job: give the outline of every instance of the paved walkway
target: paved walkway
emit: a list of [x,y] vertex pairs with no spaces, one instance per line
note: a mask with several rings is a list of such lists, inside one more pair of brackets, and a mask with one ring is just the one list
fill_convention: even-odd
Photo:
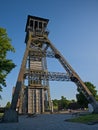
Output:
[[19,122],[17,123],[0,123],[0,130],[98,130],[98,124],[93,125],[89,125],[77,123],[73,123],[64,121],[66,119],[72,118],[72,115],[64,114],[45,114],[41,115],[37,115],[37,116],[32,118],[32,117],[22,116],[19,117]]

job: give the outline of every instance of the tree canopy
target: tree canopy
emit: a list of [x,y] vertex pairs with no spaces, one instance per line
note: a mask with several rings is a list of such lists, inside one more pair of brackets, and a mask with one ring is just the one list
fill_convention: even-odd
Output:
[[[79,89],[77,89],[79,93],[76,95],[77,101],[81,106],[82,107],[87,107],[88,106],[88,102],[86,98]],[[98,97],[97,93],[96,86],[95,87],[92,83],[88,82],[85,82],[85,84],[90,91],[97,101],[98,101]]]
[[[88,103],[89,103],[86,98],[81,91],[77,88],[78,94],[76,94],[77,102],[74,100],[69,100],[65,98],[67,97],[61,96],[61,99],[57,100],[59,99],[54,99],[53,102],[54,109],[56,110],[69,109],[67,108],[72,109],[87,108],[88,107]],[[87,87],[90,91],[96,100],[97,102],[98,100],[98,96],[96,88],[96,86],[95,86],[90,82],[84,82]]]
[[11,52],[15,52],[15,50],[11,44],[11,40],[8,36],[6,30],[7,29],[1,28],[0,29],[0,91],[2,91],[2,87],[5,86],[6,86],[6,78],[7,76],[15,66],[15,65],[12,60],[7,58],[7,53],[11,51]]
[[10,108],[11,104],[8,100],[8,102],[6,104],[5,108]]
[[62,96],[61,95],[61,99],[57,100],[59,99],[55,99],[54,98],[53,103],[54,108],[59,109],[57,110],[67,109],[69,104],[73,101],[67,99],[66,97]]

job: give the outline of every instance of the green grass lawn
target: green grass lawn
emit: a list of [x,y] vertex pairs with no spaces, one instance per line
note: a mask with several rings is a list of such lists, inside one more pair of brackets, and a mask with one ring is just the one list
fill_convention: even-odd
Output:
[[89,114],[87,115],[81,116],[73,118],[74,119],[70,119],[67,121],[74,122],[85,123],[94,122],[98,122],[98,114]]

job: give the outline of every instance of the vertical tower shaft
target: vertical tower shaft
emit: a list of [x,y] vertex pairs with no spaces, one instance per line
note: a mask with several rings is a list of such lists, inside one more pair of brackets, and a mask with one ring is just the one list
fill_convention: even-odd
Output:
[[[19,113],[42,113],[46,110],[50,108],[50,104],[51,102],[49,86],[49,81],[45,79],[41,79],[40,75],[39,77],[38,75],[37,78],[31,73],[35,73],[48,72],[47,68],[46,57],[46,56],[42,54],[44,50],[45,46],[44,43],[45,43],[44,39],[42,42],[39,38],[40,37],[48,36],[48,31],[47,33],[46,28],[48,23],[48,19],[45,19],[33,16],[28,16],[26,27],[26,36],[25,40],[26,44],[26,49],[22,63],[16,86],[19,81],[21,82],[20,86],[19,101]],[[12,101],[12,108],[18,106],[14,106],[15,102],[14,98]],[[16,87],[15,93],[17,93],[17,89]],[[26,75],[27,72],[28,74],[28,76],[24,76]]]

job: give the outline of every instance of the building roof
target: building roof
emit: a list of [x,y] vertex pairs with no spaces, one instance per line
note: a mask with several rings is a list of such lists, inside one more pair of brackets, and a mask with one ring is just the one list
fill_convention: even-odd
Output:
[[49,21],[49,19],[39,17],[28,15],[28,21],[29,19],[30,18],[38,20],[45,21],[48,23]]
[[29,19],[31,18],[36,20],[45,21],[48,25],[49,19],[39,17],[28,15],[27,20],[25,31],[26,31],[27,27],[27,26],[29,23]]

